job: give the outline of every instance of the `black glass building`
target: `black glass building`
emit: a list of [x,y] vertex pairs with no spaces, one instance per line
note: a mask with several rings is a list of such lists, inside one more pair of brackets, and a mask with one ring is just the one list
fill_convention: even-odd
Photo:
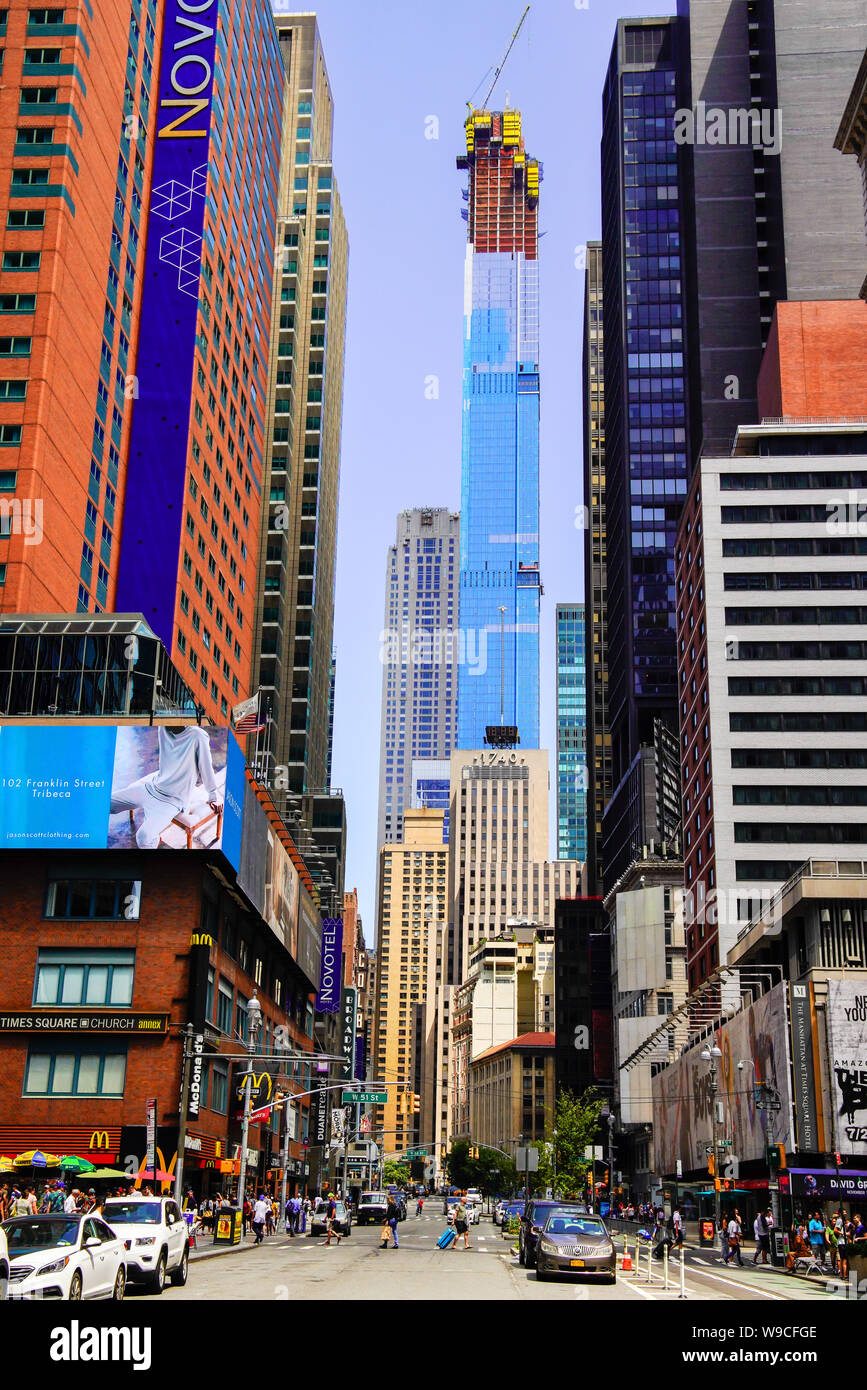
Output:
[[[619,20],[603,95],[602,179],[602,244],[605,368],[608,709],[612,749],[612,789],[625,777],[641,746],[653,743],[654,720],[661,719],[677,731],[675,539],[689,474],[688,353],[682,244],[687,214],[683,150],[673,139],[673,115],[679,104],[679,27],[676,19]],[[617,857],[616,845],[602,855],[607,862]]]

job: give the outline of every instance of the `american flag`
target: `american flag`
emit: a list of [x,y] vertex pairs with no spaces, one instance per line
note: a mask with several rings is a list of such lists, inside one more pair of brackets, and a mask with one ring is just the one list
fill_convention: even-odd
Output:
[[260,714],[260,693],[258,692],[232,709],[232,718],[234,730],[237,735],[246,735],[257,734],[265,729],[266,725]]

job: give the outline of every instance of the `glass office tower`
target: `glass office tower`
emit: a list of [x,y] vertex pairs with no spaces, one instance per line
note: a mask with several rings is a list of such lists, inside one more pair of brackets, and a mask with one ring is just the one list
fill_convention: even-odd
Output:
[[538,218],[539,164],[525,154],[519,111],[472,111],[466,123],[467,153],[457,163],[469,173],[465,283],[460,579],[460,625],[465,651],[458,678],[458,748],[481,748],[487,725],[517,725],[522,746],[539,747],[539,636],[538,449],[539,427],[538,320]]
[[[613,798],[642,746],[653,744],[656,719],[677,731],[678,712],[674,554],[678,523],[688,483],[688,399],[685,339],[685,290],[681,242],[687,206],[671,119],[678,102],[677,24],[675,20],[619,20],[603,96],[602,188],[608,692]],[[614,858],[618,845],[602,850],[605,863]]]
[[586,862],[588,840],[587,693],[585,666],[585,605],[558,604],[556,611],[557,646],[557,859]]

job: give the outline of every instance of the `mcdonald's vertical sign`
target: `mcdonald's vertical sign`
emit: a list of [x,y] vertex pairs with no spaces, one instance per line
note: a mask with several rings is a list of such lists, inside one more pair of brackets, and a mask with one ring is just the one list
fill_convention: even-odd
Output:
[[155,1180],[157,1169],[157,1099],[153,1098],[146,1101],[146,1166],[153,1174]]

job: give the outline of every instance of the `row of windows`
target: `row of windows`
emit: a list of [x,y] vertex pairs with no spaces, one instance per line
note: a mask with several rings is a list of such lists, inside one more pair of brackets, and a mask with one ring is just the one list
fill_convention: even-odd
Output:
[[736,786],[732,788],[734,805],[857,806],[867,805],[867,786],[796,785],[792,786]]
[[767,573],[729,573],[724,576],[724,586],[726,590],[836,590],[867,589],[867,571],[854,573],[842,572],[826,572],[818,574],[807,572]]
[[[743,538],[723,540],[723,557],[775,556],[790,557],[818,555],[832,557],[836,556],[867,555],[867,539],[856,537],[816,537],[806,538],[771,538],[749,539]],[[827,513],[822,519],[827,521]]]
[[734,828],[734,843],[824,844],[862,844],[867,843],[867,824],[839,823],[828,822],[810,823],[803,822],[743,823],[736,822]]
[[813,606],[793,607],[726,607],[725,612],[725,623],[741,626],[753,625],[842,624],[853,625],[867,623],[867,607],[851,606],[847,604],[824,607]]
[[843,676],[822,678],[818,677],[735,677],[728,680],[728,693],[732,696],[864,696],[867,692],[867,678]]
[[867,642],[859,641],[773,641],[757,642],[737,640],[731,643],[730,658],[742,661],[811,660],[862,660],[867,654]]
[[736,768],[835,768],[858,769],[867,767],[867,748],[850,749],[818,748],[813,749],[733,748],[731,752],[731,767]]
[[729,718],[730,731],[737,733],[753,733],[782,732],[786,733],[807,732],[846,733],[867,731],[867,712],[861,711],[826,712],[809,711],[783,712],[731,712]]
[[725,491],[792,490],[852,489],[867,487],[867,473],[861,471],[825,472],[804,472],[777,473],[724,473],[720,475],[720,488]]

